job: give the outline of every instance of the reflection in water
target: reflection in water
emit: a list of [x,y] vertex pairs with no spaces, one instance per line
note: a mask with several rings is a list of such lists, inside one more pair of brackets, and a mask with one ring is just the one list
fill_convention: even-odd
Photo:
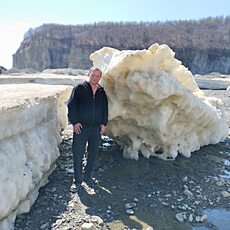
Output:
[[210,230],[208,228],[204,227],[193,227],[192,230]]
[[[229,178],[230,180],[230,171],[226,169],[222,171],[224,173],[221,175],[219,175],[223,178]],[[230,161],[229,160],[225,160],[224,163],[225,166],[229,167],[230,165]]]
[[222,209],[217,209],[213,210],[207,209],[209,210],[205,210],[204,213],[205,214],[208,216],[208,222],[212,223],[217,229],[224,230],[230,229],[230,211],[229,211]]
[[226,170],[223,170],[224,175],[221,175],[222,178],[229,178],[230,180],[230,171]]
[[143,230],[152,229],[149,227],[151,227],[155,230],[191,230],[192,228],[189,223],[180,223],[175,219],[175,215],[174,211],[169,208],[165,207],[157,208],[157,206],[153,207],[149,207],[148,211],[141,209],[141,204],[138,204],[139,208],[135,211],[135,215],[132,215],[128,216],[125,212],[121,213],[118,217],[119,221],[114,221],[110,224],[109,225],[110,229],[115,230],[127,229],[126,226],[129,226],[128,230],[129,229],[139,229]]

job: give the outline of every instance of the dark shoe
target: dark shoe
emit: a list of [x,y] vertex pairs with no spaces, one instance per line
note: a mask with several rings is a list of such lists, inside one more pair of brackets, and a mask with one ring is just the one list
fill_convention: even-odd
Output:
[[83,188],[81,184],[77,184],[75,185],[76,187],[77,192],[78,191],[82,189]]
[[98,182],[95,178],[91,177],[89,178],[85,178],[85,180],[86,184],[87,184],[92,187],[93,186],[97,185],[98,183]]
[[73,184],[70,189],[71,192],[78,192],[82,190],[83,188],[81,184],[82,183],[73,183]]

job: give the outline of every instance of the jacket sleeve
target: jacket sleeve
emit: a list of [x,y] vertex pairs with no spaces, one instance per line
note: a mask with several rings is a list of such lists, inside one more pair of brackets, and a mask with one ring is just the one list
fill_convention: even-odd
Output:
[[108,122],[108,101],[106,93],[104,92],[103,102],[102,115],[102,124],[106,126]]
[[70,123],[74,125],[79,122],[78,118],[77,109],[77,102],[79,94],[79,87],[77,86],[73,88],[71,95],[68,101],[67,108],[68,106],[68,118]]

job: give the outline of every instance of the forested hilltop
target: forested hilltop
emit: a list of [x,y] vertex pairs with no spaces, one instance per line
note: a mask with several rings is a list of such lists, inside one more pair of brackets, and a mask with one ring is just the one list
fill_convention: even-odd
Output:
[[207,18],[199,20],[176,21],[160,22],[104,22],[82,25],[71,25],[45,24],[37,28],[28,30],[21,45],[14,56],[13,61],[13,66],[19,68],[32,68],[38,70],[42,70],[48,68],[88,68],[92,65],[89,59],[89,54],[105,46],[113,47],[119,49],[146,49],[154,43],[166,44],[173,49],[177,58],[194,73],[204,73],[213,72],[230,73],[230,16],[226,17]]

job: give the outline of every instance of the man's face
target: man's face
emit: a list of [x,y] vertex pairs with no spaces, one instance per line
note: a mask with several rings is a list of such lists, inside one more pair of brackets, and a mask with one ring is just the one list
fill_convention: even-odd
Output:
[[95,85],[97,85],[101,77],[101,75],[100,71],[96,70],[92,70],[89,75],[89,80],[90,84]]

